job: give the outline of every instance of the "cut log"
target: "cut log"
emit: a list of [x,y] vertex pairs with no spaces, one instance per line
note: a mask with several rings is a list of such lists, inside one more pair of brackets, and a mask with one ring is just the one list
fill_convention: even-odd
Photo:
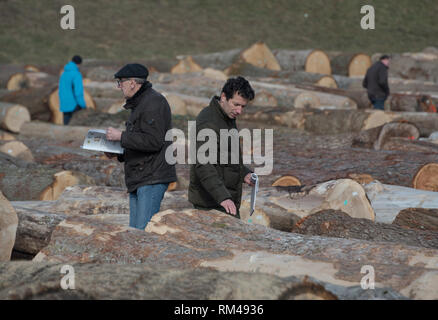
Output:
[[171,68],[170,73],[175,74],[181,74],[191,72],[195,72],[202,71],[202,67],[201,67],[194,61],[193,60],[191,56],[189,56],[185,58],[180,60],[176,65]]
[[303,187],[289,187],[261,188],[257,196],[257,204],[254,212],[251,217],[249,214],[251,195],[247,194],[243,197],[240,212],[241,219],[250,223],[259,224],[283,231],[289,231],[298,220],[304,217],[324,209],[330,209],[341,210],[347,213],[353,217],[358,217],[367,219],[374,221],[375,215],[371,206],[361,185],[354,181],[349,179],[339,179],[341,180],[330,181],[313,186]]
[[8,200],[0,190],[0,244],[0,261],[9,261],[11,257],[12,250],[14,246],[16,236],[16,232],[18,224],[17,214]]
[[297,71],[303,71],[315,73],[331,75],[332,73],[330,64],[330,60],[328,56],[324,51],[318,50],[304,50],[298,51],[278,49],[273,51],[275,57],[278,61],[280,65],[282,70]]
[[125,129],[125,123],[129,118],[130,111],[123,109],[124,110],[114,114],[102,113],[90,108],[86,108],[74,113],[70,122],[69,125],[73,126],[92,127],[97,127],[106,128],[110,127],[121,128]]
[[44,138],[60,142],[64,142],[75,141],[81,144],[88,132],[91,127],[70,126],[64,126],[43,122],[32,121],[24,124],[21,128],[19,138]]
[[372,64],[371,57],[364,53],[349,53],[333,54],[329,53],[331,69],[333,74],[346,76],[353,77],[364,77],[368,69]]
[[276,180],[272,185],[273,186],[284,187],[297,186],[301,186],[300,180],[296,178],[296,177],[288,175],[284,176],[283,176]]
[[186,104],[183,99],[176,94],[169,93],[165,92],[161,92],[166,99],[171,109],[172,115],[186,115],[187,113],[187,109]]
[[33,157],[32,153],[27,146],[20,141],[14,140],[10,141],[0,141],[0,152],[2,152],[14,157],[22,159],[26,161],[30,161],[30,162],[34,161],[34,157]]
[[438,82],[438,67],[436,61],[432,60],[417,59],[420,58],[410,55],[402,55],[398,56],[396,55],[392,57],[390,66],[389,71],[390,76],[399,78],[408,79],[427,81]]
[[228,75],[234,73],[230,70],[235,70],[239,68],[239,65],[246,64],[252,65],[261,68],[272,70],[281,70],[280,66],[271,51],[265,43],[261,42],[257,42],[248,48],[243,50],[241,49],[235,49],[221,52],[197,55],[190,56],[196,64],[203,68],[211,68],[224,71]]
[[409,208],[403,210],[398,214],[393,222],[393,224],[401,227],[418,230],[425,231],[431,231],[438,232],[438,209]]
[[364,186],[367,195],[376,214],[376,222],[388,223],[391,224],[401,210],[409,208],[438,208],[438,198],[435,192],[419,190],[410,188],[392,185],[382,184],[377,181],[376,181]]
[[413,187],[416,189],[434,191],[438,191],[438,163],[429,163],[420,168],[413,178]]
[[30,121],[31,119],[28,109],[22,105],[10,103],[0,102],[0,128],[16,133],[20,132],[21,128],[23,124]]
[[329,237],[364,240],[378,242],[392,242],[409,246],[438,249],[438,232],[426,231],[408,230],[393,224],[376,223],[366,219],[361,219],[353,218],[341,211],[331,210],[324,210],[308,216],[299,221],[292,229],[291,232],[308,235],[313,235],[325,237]]
[[27,82],[28,80],[25,75],[26,70],[23,66],[17,65],[1,65],[0,72],[0,88],[5,88],[8,90],[18,90],[23,88],[27,86]]
[[93,98],[94,101],[96,105],[96,110],[100,112],[112,114],[114,114],[124,110],[123,105],[125,105],[125,100],[112,98]]
[[225,82],[228,78],[226,74],[223,71],[210,68],[207,68],[202,71],[204,76],[210,78],[218,80],[223,81]]
[[[51,122],[55,124],[63,125],[63,114],[60,110],[59,91],[60,90],[56,89],[50,94],[48,102],[49,108],[51,112]],[[88,93],[86,89],[84,89],[84,98],[86,105],[86,107],[92,109],[96,109],[96,106],[94,101],[90,94]]]
[[[222,272],[215,270],[194,268],[186,269],[163,268],[157,269],[152,262],[146,265],[82,264],[74,264],[75,278],[75,290],[63,290],[59,283],[59,275],[64,265],[53,263],[36,263],[23,261],[8,263],[0,263],[0,271],[4,280],[0,289],[0,299],[5,300],[90,300],[170,300],[322,300],[407,299],[390,288],[376,288],[372,290],[362,290],[360,286],[346,287],[332,285],[307,276],[283,278],[275,275],[264,274],[259,272]],[[174,314],[185,314],[186,308],[194,310],[183,304],[175,308]],[[115,283],[124,283],[115,287]],[[170,290],[168,283],[173,283]]]
[[262,90],[264,91],[258,91],[255,95],[254,99],[248,104],[250,105],[254,105],[264,107],[274,107],[278,106],[278,102],[276,98],[271,94],[267,91]]
[[128,228],[126,222],[121,226],[119,216],[116,223],[110,223],[111,217],[81,216],[69,217],[58,225],[53,232],[49,245],[40,251],[33,261],[69,263],[79,262],[84,263],[90,262],[99,263],[107,262],[127,264],[132,263],[148,264],[152,262],[155,268],[168,267],[181,269],[189,267],[207,268],[224,272],[234,271],[249,272],[257,271],[283,277],[305,275],[343,287],[359,286],[363,276],[360,272],[363,265],[371,265],[378,271],[379,277],[375,284],[376,288],[389,287],[412,299],[436,299],[438,295],[436,277],[438,267],[436,259],[438,250],[421,248],[389,243],[377,243],[366,241],[308,236],[282,232],[259,226],[249,226],[234,218],[221,213],[192,210],[166,210],[155,215],[145,231]]
[[431,108],[432,100],[431,96],[423,94],[418,95],[416,94],[394,93],[389,96],[389,102],[390,110],[393,111],[419,112],[431,112],[432,110]]
[[15,137],[15,136],[7,132],[0,130],[0,141],[9,141],[17,139]]
[[398,150],[408,152],[428,154],[438,154],[438,147],[436,144],[426,141],[411,140],[410,138],[391,137],[386,143],[383,148],[385,150]]
[[63,171],[42,166],[31,168],[21,168],[13,166],[2,166],[0,173],[0,189],[3,193],[10,201],[25,200],[54,200],[68,186],[76,184],[86,184],[91,185],[95,184],[94,180],[87,176],[79,172]]
[[24,74],[27,79],[26,86],[25,86],[19,89],[32,88],[36,88],[53,87],[57,85],[59,80],[58,77],[42,72],[27,72]]

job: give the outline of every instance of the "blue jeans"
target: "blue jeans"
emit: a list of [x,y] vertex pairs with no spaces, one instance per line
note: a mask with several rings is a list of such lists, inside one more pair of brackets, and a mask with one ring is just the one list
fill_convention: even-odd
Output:
[[372,99],[371,101],[374,107],[374,109],[383,110],[384,110],[384,107],[385,99]]
[[139,187],[136,191],[129,194],[130,206],[130,219],[129,226],[135,228],[144,230],[154,214],[156,214],[160,209],[161,202],[163,198],[164,194],[167,189],[169,184],[167,183],[165,184],[161,184],[147,185]]

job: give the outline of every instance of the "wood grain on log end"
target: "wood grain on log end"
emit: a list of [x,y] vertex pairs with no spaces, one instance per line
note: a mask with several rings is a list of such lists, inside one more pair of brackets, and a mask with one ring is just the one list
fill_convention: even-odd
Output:
[[317,107],[321,105],[320,99],[314,94],[310,92],[302,92],[295,97],[294,102],[294,107],[297,109],[309,109]]
[[21,127],[25,122],[29,122],[31,119],[30,114],[27,108],[21,105],[2,102],[0,102],[0,127],[11,132],[16,133],[20,132]]
[[2,152],[17,158],[25,160],[31,162],[35,161],[34,160],[32,153],[27,146],[20,141],[14,140],[4,143],[0,143],[0,152]]
[[413,181],[413,188],[417,189],[433,191],[438,192],[438,163],[429,163],[420,168],[418,172],[415,175]]
[[195,62],[191,56],[189,56],[179,61],[175,66],[171,68],[170,73],[175,74],[181,74],[190,72],[194,72],[201,71],[203,70],[201,66],[200,66]]
[[284,187],[293,186],[301,186],[301,183],[299,179],[293,176],[289,175],[285,176],[283,176],[277,179],[277,180],[271,185],[275,187],[278,186]]
[[245,62],[260,68],[265,68],[271,70],[279,71],[281,68],[277,60],[268,47],[265,43],[261,42],[257,42],[247,49],[242,52],[240,58]]
[[348,173],[348,178],[349,178],[357,182],[362,185],[364,185],[370,183],[375,180],[371,175],[367,174],[362,174],[350,173],[349,175]]
[[69,171],[62,171],[55,174],[53,183],[43,190],[39,198],[40,201],[54,200],[58,199],[66,187],[81,184],[94,184],[93,179],[81,173]]

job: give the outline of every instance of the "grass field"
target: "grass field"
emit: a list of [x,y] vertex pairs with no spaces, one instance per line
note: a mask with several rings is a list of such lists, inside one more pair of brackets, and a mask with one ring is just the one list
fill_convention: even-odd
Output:
[[[248,46],[259,40],[266,42],[270,48],[285,48],[302,49],[317,48],[340,51],[362,51],[368,53],[417,51],[429,46],[438,46],[438,1],[434,0],[370,0],[366,1],[348,0],[274,0],[270,1],[254,0],[222,0],[218,1],[198,0],[139,0],[125,1],[91,0],[40,0],[36,1],[20,0],[0,0],[0,63],[10,62],[19,63],[63,63],[74,54],[79,54],[86,58],[98,58],[120,60],[142,58],[173,57],[177,55],[217,51]],[[361,30],[360,23],[362,16],[359,9],[366,4],[373,5],[376,13],[376,30]],[[75,30],[63,30],[60,26],[61,17],[60,8],[68,3],[75,8]]]

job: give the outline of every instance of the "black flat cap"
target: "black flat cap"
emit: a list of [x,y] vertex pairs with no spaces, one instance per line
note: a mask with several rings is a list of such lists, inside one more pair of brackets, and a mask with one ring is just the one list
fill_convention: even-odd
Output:
[[133,64],[128,64],[121,68],[114,76],[116,78],[142,78],[146,79],[147,78],[149,73],[147,68],[144,66],[140,64],[135,63]]

